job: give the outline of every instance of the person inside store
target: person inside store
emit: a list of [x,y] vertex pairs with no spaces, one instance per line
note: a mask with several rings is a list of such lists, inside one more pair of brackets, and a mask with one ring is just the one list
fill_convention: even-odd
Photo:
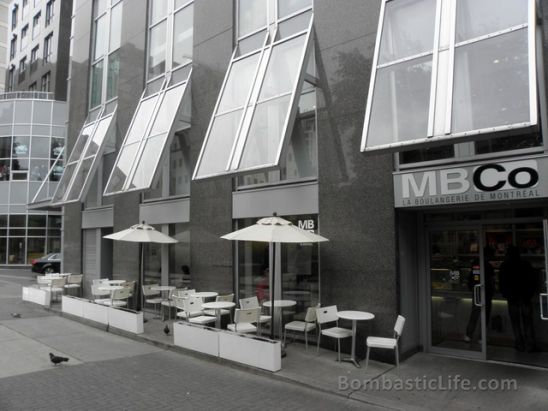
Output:
[[507,249],[506,255],[503,262],[500,267],[499,278],[500,290],[504,298],[507,299],[509,314],[515,339],[515,350],[531,352],[537,351],[533,322],[533,306],[532,299],[538,292],[538,279],[535,271],[531,264],[520,256],[519,248],[514,245],[510,245]]
[[[485,291],[486,325],[489,325],[492,303],[492,299],[494,294],[495,284],[495,272],[492,263],[494,255],[494,251],[491,247],[485,246],[483,252],[484,261]],[[481,314],[481,307],[473,303],[464,339],[467,342],[471,342]],[[481,278],[480,263],[479,259],[475,259],[472,263],[472,269],[468,281],[468,288],[473,291],[475,286],[481,283]]]

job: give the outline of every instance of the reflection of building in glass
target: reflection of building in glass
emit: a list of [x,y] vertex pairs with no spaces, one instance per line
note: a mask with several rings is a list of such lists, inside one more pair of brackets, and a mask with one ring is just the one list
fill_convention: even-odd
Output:
[[[24,91],[17,95],[23,98],[11,99],[13,94],[0,95],[0,264],[20,265],[30,264],[33,259],[50,252],[59,252],[61,248],[61,212],[27,210],[27,204],[31,202],[40,186],[44,183],[46,190],[54,190],[58,176],[52,175],[49,181],[44,181],[47,177],[49,169],[59,154],[59,150],[64,147],[66,136],[66,103],[51,100],[30,98],[26,99]],[[62,174],[62,162],[58,163],[60,168],[57,172]]]

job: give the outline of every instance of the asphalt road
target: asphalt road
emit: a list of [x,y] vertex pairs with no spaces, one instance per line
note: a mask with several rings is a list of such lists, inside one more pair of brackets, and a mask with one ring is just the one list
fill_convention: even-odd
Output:
[[[108,333],[50,313],[33,304],[21,302],[21,285],[28,284],[34,276],[29,271],[0,270],[0,410],[92,410],[97,409],[120,410],[172,410],[191,409],[214,410],[268,410],[273,409],[296,410],[328,410],[365,409],[363,403],[270,378],[266,376],[174,352]],[[57,367],[49,363],[48,352],[70,357],[70,361]],[[12,312],[20,313],[22,318],[12,318]]]

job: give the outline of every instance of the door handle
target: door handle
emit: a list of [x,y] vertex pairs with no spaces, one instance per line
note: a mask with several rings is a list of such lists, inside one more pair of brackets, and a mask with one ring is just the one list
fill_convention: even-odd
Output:
[[481,307],[483,304],[481,298],[481,289],[482,285],[480,284],[478,284],[474,286],[473,293],[473,301],[475,306]]
[[548,316],[547,318],[545,311],[544,313],[544,308],[543,297],[548,300],[548,294],[544,293],[541,293],[539,296],[540,308],[540,316],[541,320],[548,320]]

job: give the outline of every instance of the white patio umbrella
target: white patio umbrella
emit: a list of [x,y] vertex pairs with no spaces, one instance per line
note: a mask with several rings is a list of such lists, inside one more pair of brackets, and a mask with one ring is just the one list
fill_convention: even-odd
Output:
[[163,243],[161,244],[177,243],[177,240],[163,233],[158,231],[153,227],[147,224],[143,220],[143,223],[134,225],[127,229],[111,234],[103,236],[103,238],[110,239],[117,241],[135,242],[139,243],[139,278],[137,290],[137,311],[141,311],[142,301],[142,288],[144,273],[144,268],[143,257],[144,259],[143,246],[144,243]]
[[[268,217],[260,219],[253,225],[222,236],[221,238],[236,241],[247,241],[268,242],[274,254],[275,250],[272,246],[276,243],[314,243],[330,241],[326,238],[302,229],[293,225],[291,222],[279,217],[274,213],[273,217]],[[269,267],[272,274],[272,286],[270,289],[270,300],[272,303],[271,311],[272,315],[271,330],[271,339],[274,339],[274,326],[275,322],[274,315],[275,267]],[[275,264],[275,258],[273,258],[273,264]]]

